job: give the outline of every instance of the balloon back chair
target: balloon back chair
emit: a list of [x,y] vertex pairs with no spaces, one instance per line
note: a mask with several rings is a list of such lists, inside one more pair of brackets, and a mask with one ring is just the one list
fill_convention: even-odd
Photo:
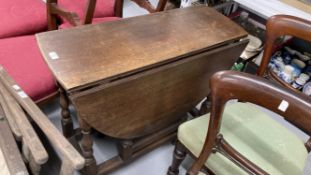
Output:
[[[266,108],[279,115],[305,132],[310,136],[311,132],[311,99],[303,94],[297,94],[281,86],[273,84],[264,78],[239,72],[229,71],[222,71],[213,75],[210,81],[211,91],[211,113],[207,114],[184,123],[178,128],[178,140],[174,152],[173,161],[168,171],[168,175],[177,175],[179,166],[188,152],[195,160],[190,169],[188,170],[187,175],[206,174],[271,174],[275,175],[282,174],[289,174],[294,175],[303,174],[306,159],[311,149],[311,138],[306,144],[300,139],[286,128],[270,117],[269,114],[258,107],[259,106]],[[233,99],[237,99],[244,102],[227,102]]]
[[286,36],[291,36],[295,37],[311,42],[311,21],[310,21],[296,17],[287,15],[276,15],[269,18],[266,24],[266,33],[264,47],[264,51],[262,61],[257,72],[257,75],[262,76],[264,75],[267,70],[267,67],[275,48],[275,43],[279,37]]

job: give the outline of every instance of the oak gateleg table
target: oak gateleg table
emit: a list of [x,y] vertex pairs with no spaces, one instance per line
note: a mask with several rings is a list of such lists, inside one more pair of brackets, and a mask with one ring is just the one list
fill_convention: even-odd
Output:
[[[209,94],[209,79],[214,72],[230,68],[246,46],[248,41],[244,39],[247,34],[243,29],[224,16],[213,9],[204,6],[173,10],[98,24],[82,26],[69,29],[41,33],[36,35],[37,41],[46,62],[57,80],[60,90],[60,103],[62,110],[62,127],[64,135],[68,138],[74,135],[71,116],[67,106],[72,103],[77,113],[82,136],[80,141],[83,155],[86,160],[85,174],[104,174],[121,165],[134,159],[159,145],[175,138],[178,125],[185,120],[184,116]],[[119,140],[118,148],[119,152],[117,156],[98,165],[94,158],[92,146],[91,128],[103,134]]]

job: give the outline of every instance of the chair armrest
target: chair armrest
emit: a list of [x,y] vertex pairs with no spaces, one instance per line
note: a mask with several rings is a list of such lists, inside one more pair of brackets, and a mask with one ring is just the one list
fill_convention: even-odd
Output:
[[6,89],[10,92],[15,99],[28,114],[38,126],[46,136],[55,149],[56,149],[62,154],[64,159],[63,163],[67,165],[67,173],[68,169],[75,170],[80,169],[84,167],[85,160],[78,152],[68,141],[58,130],[50,121],[34,102],[27,96],[20,96],[19,94],[24,91],[20,90],[16,90],[11,87],[17,84],[12,78],[11,79],[3,67],[0,67],[0,80],[4,85]]
[[21,141],[22,139],[22,135],[20,130],[16,122],[15,116],[11,113],[11,109],[10,111],[8,104],[4,101],[4,97],[3,99],[1,92],[0,94],[0,104],[7,120],[10,128],[14,136],[17,141]]
[[155,12],[155,9],[152,5],[149,0],[131,0],[134,2],[139,6],[147,10],[148,12],[153,13]]
[[5,121],[6,116],[3,108],[0,105],[0,149],[2,156],[0,156],[0,165],[1,169],[0,170],[0,174],[4,174],[8,173],[13,175],[14,174],[19,174],[28,175],[28,172],[23,160],[13,136],[10,128],[6,119]]
[[151,4],[149,0],[131,0],[134,2],[139,6],[145,9],[150,13],[154,13],[156,12],[163,11],[166,5],[167,1],[168,0],[159,0],[159,1],[157,5],[157,7],[155,7]]
[[48,154],[38,136],[32,126],[23,110],[4,86],[2,82],[0,80],[0,100],[1,106],[7,108],[4,112],[9,112],[9,113],[19,129],[21,133],[22,139],[22,145],[24,149],[24,151],[32,153],[31,154],[26,154],[25,157],[29,162],[33,157],[34,162],[39,165],[41,165],[45,163],[48,159]]
[[71,25],[75,26],[82,25],[82,23],[79,17],[75,12],[71,12],[67,11],[64,9],[56,5],[58,4],[54,3],[50,3],[49,5],[48,3],[49,9],[49,13],[53,14],[51,15],[56,15],[61,17],[68,21]]

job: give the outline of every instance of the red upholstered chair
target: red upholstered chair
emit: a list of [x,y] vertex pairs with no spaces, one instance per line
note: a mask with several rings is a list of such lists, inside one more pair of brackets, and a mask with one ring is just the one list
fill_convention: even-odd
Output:
[[0,3],[0,39],[2,38],[32,34],[43,31],[47,29],[47,21],[46,8],[45,3],[41,0],[1,0]]
[[16,81],[21,87],[31,98],[37,102],[41,101],[56,94],[57,92],[57,87],[55,83],[53,76],[50,71],[43,59],[40,52],[34,35],[25,36],[9,38],[0,40],[0,63]]
[[[60,28],[66,28],[79,25],[87,24],[104,22],[117,20],[122,17],[123,0],[47,0],[48,22],[50,30],[54,30]],[[132,0],[140,6],[144,8],[151,13],[161,11],[164,9],[167,0],[160,0],[157,7],[153,7],[148,0]]]

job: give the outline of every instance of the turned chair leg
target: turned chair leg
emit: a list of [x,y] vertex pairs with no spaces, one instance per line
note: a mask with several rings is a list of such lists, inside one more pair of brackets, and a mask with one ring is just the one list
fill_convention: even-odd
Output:
[[177,140],[173,156],[172,164],[169,168],[167,174],[168,175],[178,175],[179,173],[179,167],[182,162],[185,158],[186,156],[186,152],[184,146],[178,141]]
[[93,154],[93,140],[91,134],[91,128],[84,120],[79,117],[78,116],[79,123],[81,130],[82,137],[81,140],[82,153],[85,159],[85,166],[83,170],[83,174],[88,175],[96,175],[97,173],[97,166],[96,161]]

